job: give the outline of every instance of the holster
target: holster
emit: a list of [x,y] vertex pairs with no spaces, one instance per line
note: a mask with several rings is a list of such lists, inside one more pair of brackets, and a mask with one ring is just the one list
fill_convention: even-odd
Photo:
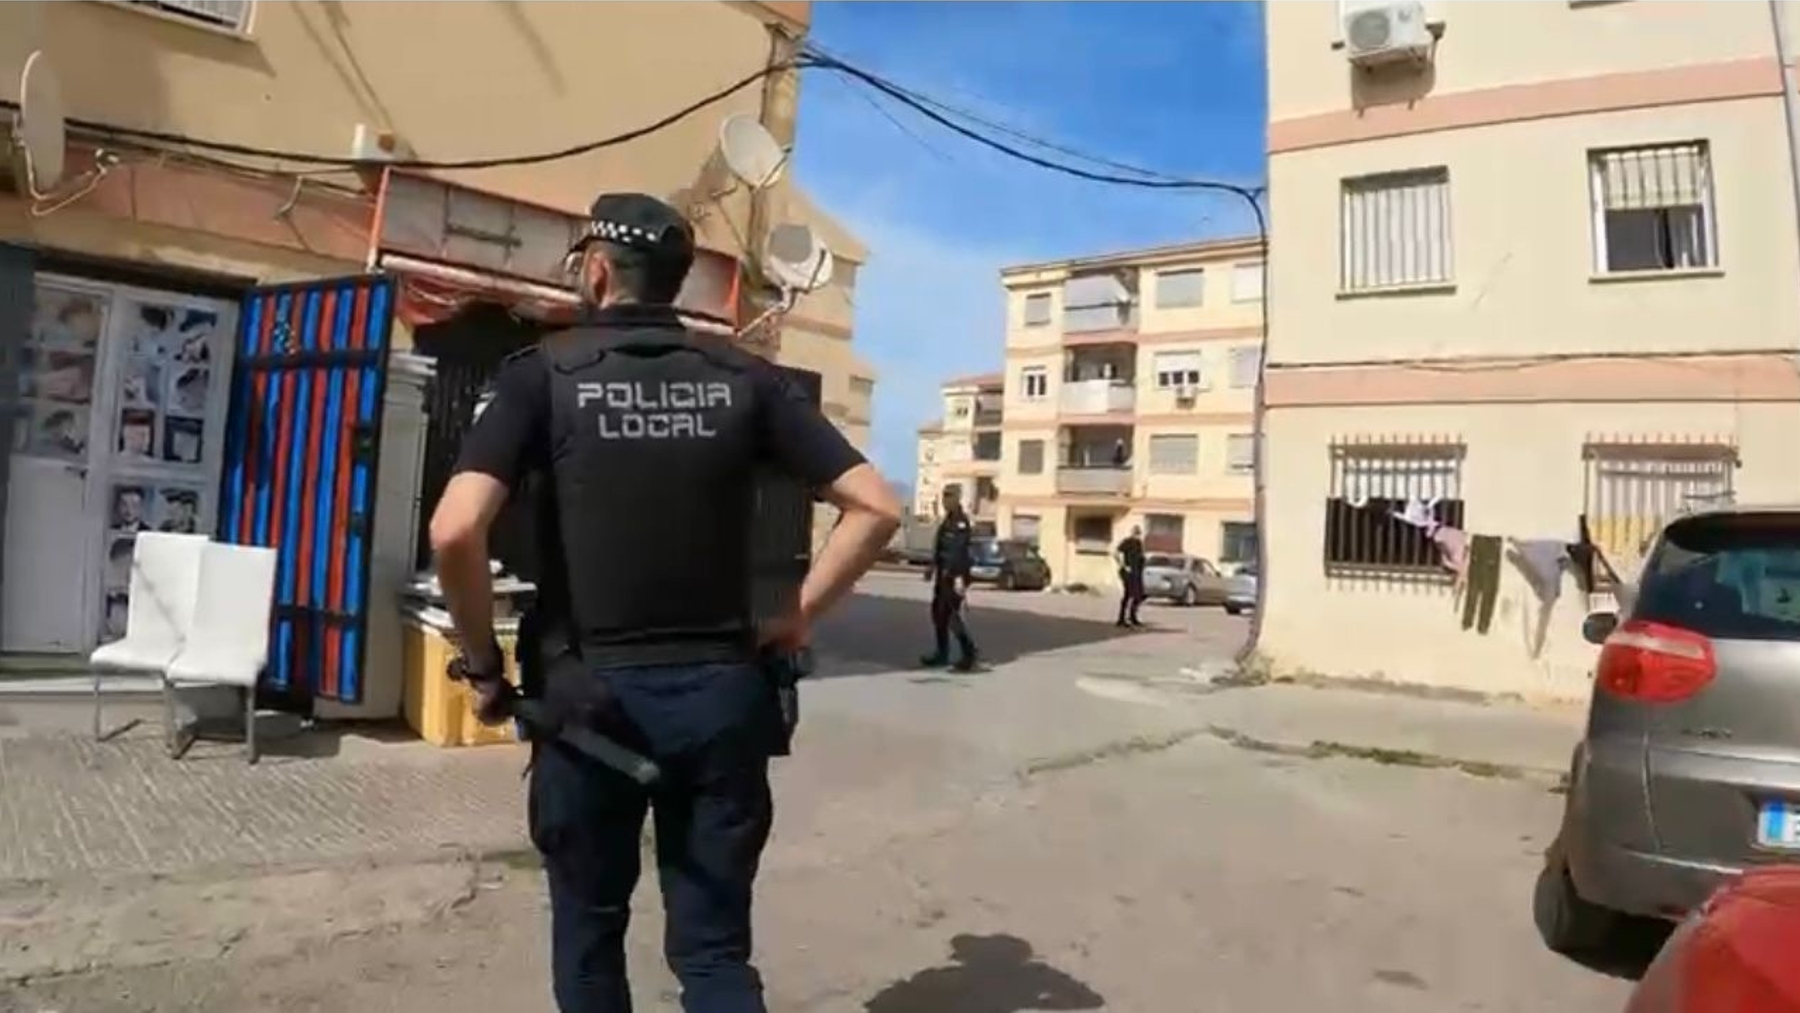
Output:
[[786,756],[791,754],[793,738],[800,720],[798,682],[812,671],[811,652],[803,649],[799,652],[789,653],[766,651],[759,656],[760,667],[774,690],[782,722],[782,732],[771,755]]

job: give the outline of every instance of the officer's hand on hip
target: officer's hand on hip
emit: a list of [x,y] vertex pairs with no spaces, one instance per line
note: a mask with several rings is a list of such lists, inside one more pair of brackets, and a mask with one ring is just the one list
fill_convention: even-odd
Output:
[[810,644],[810,625],[797,606],[789,611],[764,623],[759,630],[758,647],[785,653],[797,652]]

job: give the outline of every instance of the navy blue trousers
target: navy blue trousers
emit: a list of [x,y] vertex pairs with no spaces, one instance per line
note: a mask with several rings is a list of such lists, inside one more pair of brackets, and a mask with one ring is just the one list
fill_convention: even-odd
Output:
[[607,732],[661,765],[663,781],[649,789],[559,743],[537,744],[528,795],[530,834],[544,861],[551,903],[553,989],[561,1013],[629,1013],[632,1007],[626,973],[624,944],[633,892],[640,875],[643,829],[647,811],[654,815],[655,856],[666,915],[664,954],[681,984],[685,1013],[766,1013],[760,977],[751,963],[753,883],[773,819],[767,764],[782,727],[775,689],[760,670],[748,664],[620,668],[596,673],[617,704]]

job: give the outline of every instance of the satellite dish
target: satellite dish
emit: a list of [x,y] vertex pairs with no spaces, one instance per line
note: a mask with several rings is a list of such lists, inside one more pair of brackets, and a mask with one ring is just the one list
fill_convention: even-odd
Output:
[[32,52],[25,61],[20,84],[20,103],[15,132],[25,156],[28,188],[36,198],[62,180],[66,145],[65,116],[60,85],[46,54],[42,50]]
[[789,155],[776,139],[756,118],[746,114],[734,114],[723,121],[719,135],[719,151],[730,171],[741,181],[752,189],[762,189],[774,183],[784,170]]
[[764,247],[763,268],[765,275],[785,292],[802,293],[813,291],[829,283],[832,279],[835,263],[834,257],[808,226],[794,223],[784,223],[773,226]]

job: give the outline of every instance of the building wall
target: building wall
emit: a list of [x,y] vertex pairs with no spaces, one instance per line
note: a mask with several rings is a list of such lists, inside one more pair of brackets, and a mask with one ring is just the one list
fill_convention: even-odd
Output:
[[[23,39],[33,20],[40,22],[35,43],[53,58],[70,115],[111,124],[274,149],[349,155],[356,124],[393,132],[418,158],[453,160],[551,151],[640,127],[648,110],[673,111],[754,72],[771,57],[770,13],[753,4],[624,2],[597,7],[530,0],[515,3],[454,5],[431,15],[428,45],[421,45],[418,7],[394,0],[353,3],[295,0],[257,3],[249,32],[241,37],[114,3],[9,3],[0,8],[0,40]],[[722,167],[707,163],[722,118],[735,113],[758,114],[764,89],[753,85],[701,114],[629,145],[547,163],[445,173],[448,177],[487,191],[567,211],[582,211],[599,191],[634,190],[669,196],[714,183]],[[732,248],[730,221],[743,222],[749,196],[740,190],[701,226],[708,244]],[[16,101],[22,46],[0,41],[0,97]],[[615,39],[683,39],[679,52],[662,45],[613,45],[604,61],[592,58],[596,33]],[[773,129],[791,139],[791,115]],[[445,73],[445,67],[480,68],[478,73]],[[631,101],[595,101],[627,94]]]
[[[1110,548],[1147,515],[1182,517],[1183,550],[1217,561],[1224,547],[1221,523],[1252,521],[1253,480],[1248,469],[1227,464],[1231,439],[1253,433],[1254,371],[1234,376],[1233,352],[1254,355],[1260,344],[1260,300],[1254,287],[1237,290],[1233,279],[1240,266],[1260,277],[1261,254],[1255,241],[1224,241],[1015,268],[1002,272],[1007,301],[1003,460],[1000,476],[1002,534],[1012,535],[1017,516],[1038,517],[1040,546],[1060,581],[1116,586]],[[1137,279],[1136,318],[1123,328],[1098,332],[1064,332],[1063,285],[1070,277],[1103,269],[1128,272]],[[1115,432],[1127,434],[1131,462],[1123,492],[1083,496],[1058,491],[1058,466],[1064,443],[1077,438],[1107,444]],[[1130,403],[1096,412],[1064,398],[1066,364],[1099,356],[1126,363],[1131,377]],[[1162,473],[1150,466],[1152,441],[1157,436],[1193,436],[1195,465],[1184,473]],[[1201,382],[1190,398],[1158,387],[1156,374],[1168,355],[1198,356]],[[1198,269],[1205,273],[1198,305],[1159,305],[1162,272]],[[1072,535],[1080,517],[1105,517],[1107,538],[1079,550]],[[1021,470],[1021,442],[1043,442],[1043,469],[1034,475]],[[1023,378],[1033,368],[1044,371],[1048,387],[1043,397],[1026,397]],[[1028,324],[1026,304],[1034,296],[1048,296],[1049,322]]]
[[[1552,605],[1543,606],[1508,549],[1491,628],[1465,629],[1448,569],[1350,574],[1327,563],[1327,499],[1348,493],[1332,461],[1350,445],[1454,449],[1464,530],[1506,539],[1575,540],[1582,516],[1625,577],[1632,576],[1643,530],[1692,500],[1667,481],[1628,518],[1607,503],[1595,455],[1623,443],[1650,468],[1672,470],[1677,453],[1709,445],[1736,456],[1722,471],[1737,502],[1797,501],[1800,483],[1785,436],[1800,424],[1797,216],[1768,8],[1762,4],[1652,3],[1426,4],[1443,35],[1428,67],[1353,71],[1339,47],[1336,3],[1302,2],[1269,5],[1271,260],[1267,438],[1267,609],[1259,648],[1277,668],[1560,698],[1585,696],[1596,651],[1578,636],[1583,614],[1617,607],[1610,594],[1583,595],[1566,576]],[[1705,142],[1712,254],[1693,267],[1611,273],[1598,265],[1606,215],[1589,157],[1597,149]],[[1447,169],[1446,277],[1376,292],[1347,290],[1339,268],[1357,236],[1343,234],[1343,181],[1383,172]],[[1797,5],[1780,5],[1792,27]]]

